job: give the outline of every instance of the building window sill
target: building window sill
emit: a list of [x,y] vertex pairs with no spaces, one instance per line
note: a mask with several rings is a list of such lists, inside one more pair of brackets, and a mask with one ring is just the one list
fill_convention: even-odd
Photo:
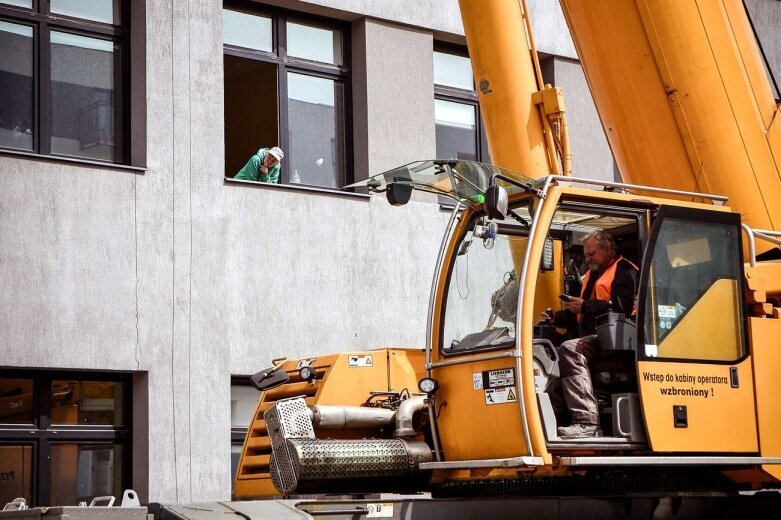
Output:
[[241,185],[250,187],[286,191],[301,191],[319,194],[324,194],[340,196],[350,198],[355,198],[368,200],[372,196],[367,193],[359,193],[330,188],[296,184],[275,184],[244,180],[239,180],[229,177],[225,177],[225,183],[229,185]]
[[142,174],[147,171],[146,167],[133,166],[129,165],[98,161],[73,157],[50,155],[43,155],[30,152],[7,150],[0,150],[0,156],[17,158],[51,163],[64,164],[94,168],[95,167],[112,170],[128,171]]

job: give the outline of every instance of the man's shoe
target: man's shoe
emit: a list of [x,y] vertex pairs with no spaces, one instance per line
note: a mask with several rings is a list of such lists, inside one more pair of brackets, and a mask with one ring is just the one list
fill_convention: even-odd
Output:
[[559,438],[568,439],[580,438],[597,437],[600,433],[597,425],[575,424],[569,426],[556,428]]

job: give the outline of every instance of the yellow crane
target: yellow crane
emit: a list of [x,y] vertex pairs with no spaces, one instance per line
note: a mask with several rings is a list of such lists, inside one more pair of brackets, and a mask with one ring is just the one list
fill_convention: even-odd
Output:
[[[384,349],[278,361],[252,378],[262,393],[244,444],[234,489],[237,499],[305,492],[430,490],[437,496],[524,492],[594,494],[633,491],[668,493],[777,487],[781,474],[781,402],[774,396],[781,373],[781,263],[778,256],[780,130],[778,113],[740,1],[561,1],[609,141],[625,183],[569,178],[577,159],[570,156],[562,92],[542,84],[524,1],[459,1],[494,166],[464,161],[426,161],[405,165],[359,183],[403,206],[414,189],[447,195],[458,202],[443,239],[432,284],[426,350]],[[635,321],[628,309],[615,309],[598,326],[604,358],[589,368],[599,404],[601,437],[560,438],[548,388],[558,375],[557,332],[536,323],[542,309],[558,306],[557,294],[571,291],[580,273],[579,238],[597,229],[609,232],[622,255],[639,265]]]

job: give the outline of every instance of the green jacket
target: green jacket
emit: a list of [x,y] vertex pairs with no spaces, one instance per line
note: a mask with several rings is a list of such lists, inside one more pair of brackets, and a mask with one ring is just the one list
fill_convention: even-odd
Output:
[[281,163],[279,162],[266,173],[261,173],[260,169],[269,150],[268,148],[260,148],[257,153],[253,155],[242,169],[235,175],[234,179],[257,181],[269,183],[278,183],[281,169]]

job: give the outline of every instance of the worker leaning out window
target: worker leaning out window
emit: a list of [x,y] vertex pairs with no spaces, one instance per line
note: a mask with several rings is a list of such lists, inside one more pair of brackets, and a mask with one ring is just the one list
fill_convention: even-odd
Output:
[[281,169],[281,161],[284,156],[284,152],[278,147],[261,148],[252,156],[241,170],[236,174],[234,178],[240,180],[246,180],[263,182],[268,183],[278,183]]

